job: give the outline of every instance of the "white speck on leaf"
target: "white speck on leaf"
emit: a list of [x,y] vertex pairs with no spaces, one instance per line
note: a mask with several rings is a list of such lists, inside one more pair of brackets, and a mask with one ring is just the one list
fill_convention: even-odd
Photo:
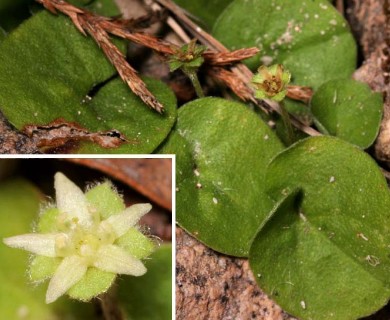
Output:
[[370,265],[375,267],[380,264],[380,261],[378,257],[371,255],[367,255],[365,258],[365,259]]
[[357,236],[362,239],[366,241],[370,240],[362,233],[358,233]]

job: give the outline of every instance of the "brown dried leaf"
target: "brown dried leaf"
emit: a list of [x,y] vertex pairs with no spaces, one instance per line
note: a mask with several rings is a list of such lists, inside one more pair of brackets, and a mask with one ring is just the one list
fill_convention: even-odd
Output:
[[70,161],[84,165],[101,171],[112,177],[125,183],[164,208],[172,211],[172,160],[168,158],[158,159],[118,159],[102,158],[100,159],[71,159]]
[[63,146],[70,142],[90,141],[98,144],[104,148],[114,148],[118,147],[123,143],[127,141],[125,137],[121,133],[116,130],[113,130],[101,132],[90,132],[75,122],[68,122],[63,119],[57,119],[47,125],[28,125],[24,127],[23,132],[30,137],[36,146],[40,148],[54,148]]

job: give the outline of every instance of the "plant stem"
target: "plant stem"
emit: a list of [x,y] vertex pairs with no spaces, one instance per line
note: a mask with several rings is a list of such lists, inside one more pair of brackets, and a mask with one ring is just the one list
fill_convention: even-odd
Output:
[[98,296],[97,300],[99,301],[99,307],[100,307],[103,314],[103,318],[106,320],[123,320],[125,319],[123,314],[118,305],[118,303],[115,294],[114,296],[114,291],[110,290],[110,291]]
[[204,97],[204,94],[198,78],[197,74],[195,70],[189,70],[185,68],[183,68],[183,72],[187,75],[192,83],[196,93],[199,98]]
[[293,144],[295,140],[294,133],[290,117],[286,109],[283,101],[282,101],[279,103],[280,107],[282,120],[286,129],[287,135],[287,144],[289,145]]

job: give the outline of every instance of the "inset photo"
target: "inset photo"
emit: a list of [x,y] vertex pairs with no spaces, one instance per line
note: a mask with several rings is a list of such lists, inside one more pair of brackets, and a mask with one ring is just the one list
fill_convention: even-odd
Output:
[[174,158],[168,156],[156,158],[146,158],[21,158],[0,158],[0,235],[2,242],[0,246],[0,273],[2,281],[0,288],[0,307],[3,319],[27,319],[31,320],[68,319],[112,320],[143,319],[172,320],[172,261],[172,227]]

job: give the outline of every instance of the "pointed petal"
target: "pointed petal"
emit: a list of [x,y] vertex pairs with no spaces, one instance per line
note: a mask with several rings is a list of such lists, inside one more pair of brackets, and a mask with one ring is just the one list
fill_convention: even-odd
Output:
[[58,234],[41,234],[33,233],[31,234],[26,234],[7,238],[3,239],[3,242],[10,247],[22,249],[29,251],[35,254],[50,257],[56,257],[55,246],[55,240]]
[[80,188],[71,181],[63,174],[60,172],[55,173],[55,179],[56,201],[58,209],[63,213],[65,213],[71,218],[77,218],[79,223],[85,226],[88,226],[92,224],[92,218],[88,210],[88,204],[84,194]]
[[96,255],[96,260],[94,263],[95,267],[105,271],[121,274],[126,274],[136,276],[140,276],[146,273],[146,269],[141,261],[129,255],[126,251],[119,247],[114,245],[108,245],[100,248]]
[[66,293],[73,285],[80,281],[85,274],[87,270],[87,266],[82,259],[78,256],[71,256],[63,259],[49,283],[48,289],[46,295],[46,303],[50,303],[55,301],[62,295]]
[[131,206],[127,208],[120,214],[110,216],[105,222],[109,222],[112,227],[118,238],[124,234],[139,221],[140,218],[151,210],[152,207],[151,204],[145,203],[147,204],[136,204]]

